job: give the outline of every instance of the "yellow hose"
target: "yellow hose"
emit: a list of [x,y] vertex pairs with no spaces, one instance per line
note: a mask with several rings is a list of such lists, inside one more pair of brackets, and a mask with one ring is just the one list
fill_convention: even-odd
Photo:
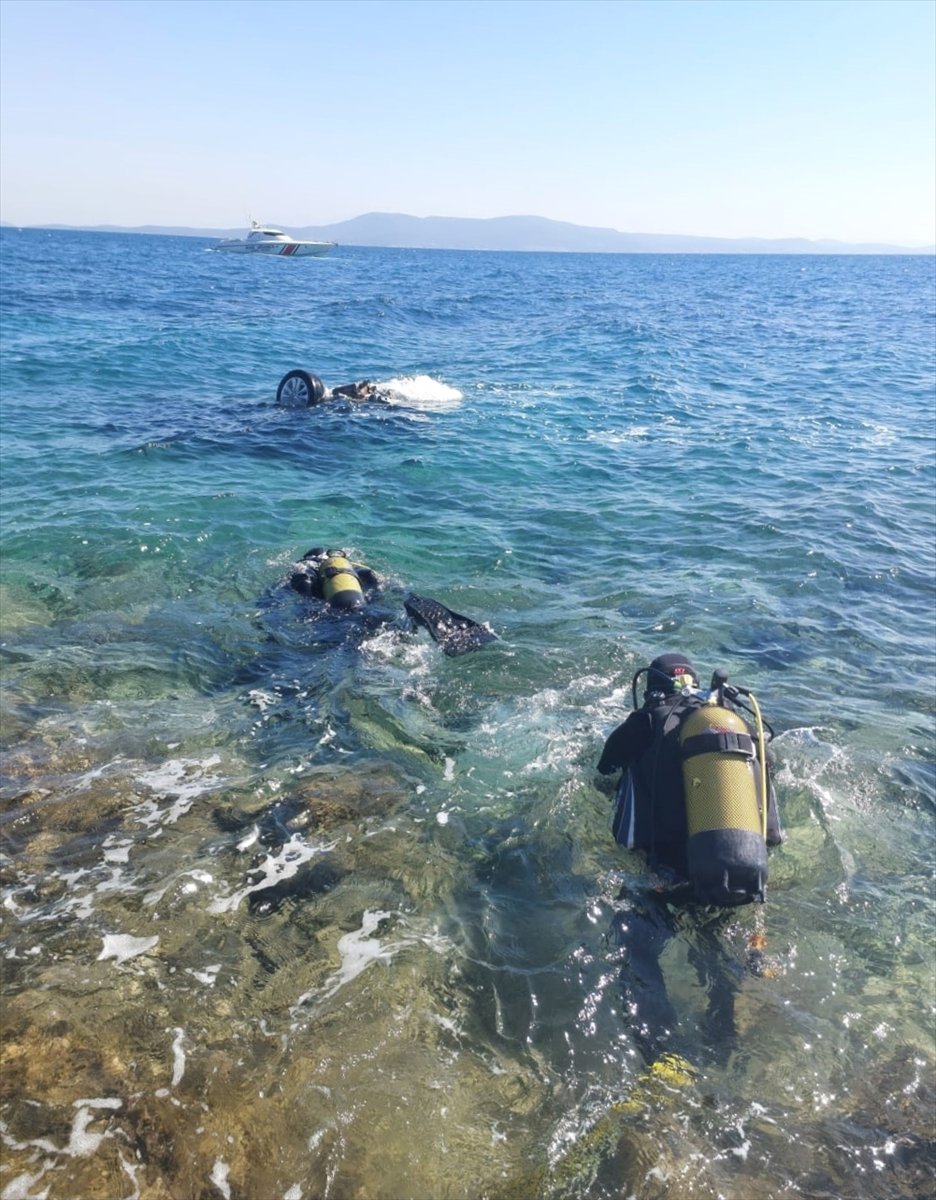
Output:
[[758,739],[758,755],[760,762],[762,811],[761,817],[762,829],[762,834],[765,840],[767,836],[768,806],[768,786],[766,756],[766,746],[764,738],[764,727],[760,708],[756,698],[751,692],[747,694],[753,706],[756,718]]

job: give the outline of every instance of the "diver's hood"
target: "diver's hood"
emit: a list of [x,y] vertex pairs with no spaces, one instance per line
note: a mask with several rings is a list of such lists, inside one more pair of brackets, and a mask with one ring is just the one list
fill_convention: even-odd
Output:
[[687,656],[676,653],[666,653],[654,659],[649,666],[647,676],[647,688],[649,692],[661,691],[670,695],[676,691],[675,678],[688,674],[691,678],[693,687],[699,687],[698,673]]

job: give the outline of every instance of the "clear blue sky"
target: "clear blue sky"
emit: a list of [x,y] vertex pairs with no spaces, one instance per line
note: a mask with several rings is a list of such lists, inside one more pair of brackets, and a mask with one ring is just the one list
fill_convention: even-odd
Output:
[[924,0],[253,0],[1,0],[0,13],[0,217],[5,223],[242,226],[249,215],[291,227],[340,221],[370,211],[473,217],[526,214],[627,231],[727,236],[806,237],[921,245],[936,241],[936,2]]

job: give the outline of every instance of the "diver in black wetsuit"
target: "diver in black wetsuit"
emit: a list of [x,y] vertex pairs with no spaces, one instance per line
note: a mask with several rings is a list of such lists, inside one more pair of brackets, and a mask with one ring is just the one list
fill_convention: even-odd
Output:
[[[312,548],[294,565],[289,585],[302,595],[324,601],[333,609],[348,611],[364,609],[380,594],[380,581],[376,573],[362,564],[352,563],[341,550]],[[483,625],[446,607],[435,599],[410,593],[404,598],[404,609],[414,624],[425,628],[447,656],[456,657],[470,652],[496,639],[494,634]]]
[[363,380],[335,387],[330,390],[332,396],[342,396],[354,400],[371,400],[383,398],[376,385],[367,380]]
[[[608,736],[596,769],[603,775],[622,769],[612,827],[618,844],[643,852],[659,884],[621,897],[631,901],[631,908],[616,915],[614,933],[629,958],[622,974],[626,1005],[633,1018],[636,1041],[649,1064],[670,1045],[680,1023],[667,993],[659,958],[670,939],[691,918],[689,957],[708,993],[708,1006],[701,1035],[717,1054],[728,1054],[735,1038],[734,1005],[741,965],[729,957],[719,934],[724,923],[718,911],[765,897],[767,845],[778,845],[782,837],[765,755],[765,740],[735,712],[739,695],[750,696],[746,689],[727,688],[727,676],[718,674],[719,690],[702,693],[697,672],[688,657],[670,652],[655,658],[648,668],[643,707],[636,708],[636,675],[634,682],[635,710]],[[748,791],[758,827],[719,829],[715,812],[732,813],[731,802],[719,809],[717,792],[728,787]],[[688,719],[701,712],[703,732],[686,738]],[[748,966],[757,970],[761,961],[752,955]],[[685,778],[691,779],[692,791],[687,802]],[[723,814],[723,823],[745,824]]]

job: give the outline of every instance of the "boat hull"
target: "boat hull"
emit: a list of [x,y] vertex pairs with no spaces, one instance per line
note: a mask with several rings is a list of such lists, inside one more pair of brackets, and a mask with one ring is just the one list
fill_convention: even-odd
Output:
[[266,243],[249,244],[243,243],[220,244],[214,248],[215,252],[288,257],[319,257],[328,253],[337,243],[325,242],[272,242]]

